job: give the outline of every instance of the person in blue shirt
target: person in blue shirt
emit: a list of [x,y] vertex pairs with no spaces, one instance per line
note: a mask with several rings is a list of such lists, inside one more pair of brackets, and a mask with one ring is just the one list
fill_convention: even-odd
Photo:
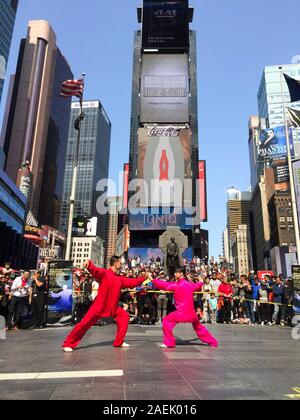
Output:
[[253,300],[257,302],[254,302],[253,309],[255,320],[256,323],[260,323],[260,317],[258,301],[259,301],[259,293],[261,288],[261,284],[260,281],[257,276],[252,276],[251,278],[250,276],[251,287],[252,285],[253,299]]
[[273,287],[273,301],[275,304],[273,318],[273,325],[277,325],[277,324],[279,320],[279,313],[280,315],[280,322],[283,327],[284,325],[284,311],[281,310],[281,306],[283,302],[284,290],[284,285],[281,277],[277,277],[275,284]]

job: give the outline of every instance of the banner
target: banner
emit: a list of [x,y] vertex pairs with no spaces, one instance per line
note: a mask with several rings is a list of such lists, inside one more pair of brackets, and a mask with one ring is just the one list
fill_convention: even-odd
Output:
[[199,190],[200,204],[200,216],[201,222],[206,222],[208,221],[207,202],[207,187],[206,166],[206,161],[202,160],[200,161],[199,162],[199,186],[200,192]]
[[294,308],[293,308],[296,315],[300,314],[300,267],[299,265],[295,265],[292,269],[293,284],[294,290]]
[[48,319],[49,323],[55,323],[59,321],[63,317],[72,315],[72,307],[73,301],[72,297],[73,289],[73,278],[72,269],[73,263],[68,261],[56,261],[52,262],[49,262],[48,266],[49,284]]
[[257,275],[258,275],[259,280],[263,281],[267,275],[271,278],[275,276],[275,273],[272,271],[258,271]]
[[298,215],[298,219],[300,222],[300,160],[299,160],[293,163],[293,168],[295,187],[296,199],[297,205]]

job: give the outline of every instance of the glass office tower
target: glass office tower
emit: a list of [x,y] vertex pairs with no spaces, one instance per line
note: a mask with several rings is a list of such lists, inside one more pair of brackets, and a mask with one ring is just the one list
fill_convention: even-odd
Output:
[[[258,93],[258,105],[259,117],[266,119],[266,127],[271,128],[284,125],[284,119],[283,100],[281,78],[281,71],[278,66],[267,66],[264,70]],[[283,65],[283,72],[296,79],[300,79],[300,64]],[[287,84],[286,84],[285,79],[283,85],[286,105],[291,105],[290,100],[291,100]],[[299,105],[295,107],[300,109]]]
[[0,103],[1,100],[4,82],[7,64],[11,43],[15,21],[18,5],[18,0],[1,0],[0,5]]
[[[74,218],[81,216],[86,218],[98,217],[98,222],[97,235],[103,240],[105,240],[106,226],[106,216],[98,216],[96,208],[96,202],[100,194],[96,189],[97,184],[100,180],[108,178],[109,170],[110,149],[111,139],[111,123],[100,101],[88,101],[83,103],[83,111],[86,115],[81,127],[81,134],[79,154],[79,170],[77,179],[76,202]],[[63,200],[61,208],[60,229],[63,233],[67,231],[69,213],[69,200],[71,193],[74,160],[78,133],[74,127],[74,122],[80,113],[79,103],[73,103],[72,105],[65,172],[63,195]]]
[[6,157],[5,170],[9,177],[21,188],[20,169],[24,162],[28,161],[31,168],[32,177],[28,197],[27,209],[30,216],[30,224],[48,225],[57,229],[59,221],[59,211],[61,203],[63,183],[64,165],[67,147],[71,98],[65,99],[59,97],[61,85],[64,81],[73,78],[73,74],[67,61],[57,46],[55,34],[48,21],[29,21],[27,37],[21,40],[15,77],[12,79],[11,92],[7,99],[7,117],[3,125],[4,149]]

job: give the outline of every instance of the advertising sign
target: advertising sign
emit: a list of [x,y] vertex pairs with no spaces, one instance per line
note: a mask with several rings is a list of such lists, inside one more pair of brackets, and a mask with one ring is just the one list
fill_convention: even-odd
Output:
[[175,0],[171,1],[151,0],[144,0],[143,9],[143,38],[142,45],[144,49],[158,49],[180,51],[189,49],[189,29],[188,0]]
[[295,291],[300,291],[300,266],[296,265],[295,264],[292,268],[292,274],[294,283],[294,287]]
[[72,297],[73,289],[73,282],[72,267],[73,263],[68,261],[54,261],[48,263],[49,287],[48,314],[48,321],[51,323],[55,323],[59,321],[63,317],[72,315],[72,307],[73,301]]
[[164,54],[146,54],[142,58],[141,95],[141,104],[140,119],[142,123],[172,124],[189,123],[189,63],[187,54],[172,55]]
[[[273,128],[269,128],[261,131],[260,140],[258,147],[258,162],[263,163],[268,160],[271,161],[275,159],[285,158],[287,156],[286,133],[285,126],[280,126]],[[294,154],[293,150],[291,154]],[[293,143],[291,141],[291,146]]]
[[206,161],[201,160],[203,161],[199,161],[199,186],[200,190],[199,194],[200,200],[200,214],[201,222],[206,222],[208,221],[207,208],[207,197],[206,166]]
[[296,197],[298,214],[298,218],[300,221],[300,160],[299,160],[295,162],[294,161],[293,166],[294,177],[295,187]]
[[98,218],[96,217],[90,219],[86,217],[77,217],[73,222],[73,236],[76,237],[96,237],[97,235],[97,230]]
[[294,289],[294,310],[295,314],[300,314],[300,267],[299,265],[295,265],[292,269],[292,273]]
[[[139,130],[138,172],[138,178],[145,181],[149,193],[145,192],[144,200],[141,200],[141,207],[158,207],[179,206],[184,204],[184,181],[192,178],[191,149],[191,130],[180,127],[163,126],[165,127],[150,127]],[[192,197],[189,195],[185,204],[191,206]]]
[[273,166],[275,174],[275,184],[289,183],[289,169],[287,159],[285,159],[283,160],[274,162]]
[[153,262],[160,261],[162,264],[164,261],[164,254],[160,248],[130,248],[128,254],[128,258],[131,259],[138,257],[140,257],[143,264],[147,264],[151,261],[149,260],[155,261]]
[[[143,211],[135,215],[133,211],[130,215],[130,223],[129,227],[130,231],[141,231],[145,230],[162,231],[167,230],[168,227],[179,227],[183,230],[190,230],[194,225],[190,222],[193,220],[193,216],[190,215],[181,209],[180,208],[180,212],[177,213],[175,209],[167,211],[163,208],[158,209],[143,209]],[[200,225],[199,221],[195,218],[195,225]]]
[[18,186],[20,190],[27,199],[29,199],[31,191],[32,185],[33,176],[31,170],[30,164],[28,161],[23,164],[21,169],[18,172],[17,186]]

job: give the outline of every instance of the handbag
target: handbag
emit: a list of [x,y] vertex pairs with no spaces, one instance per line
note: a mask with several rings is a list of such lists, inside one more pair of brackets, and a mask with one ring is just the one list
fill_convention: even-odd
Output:
[[5,309],[5,307],[6,309],[8,305],[7,296],[1,296],[0,299],[1,307]]

